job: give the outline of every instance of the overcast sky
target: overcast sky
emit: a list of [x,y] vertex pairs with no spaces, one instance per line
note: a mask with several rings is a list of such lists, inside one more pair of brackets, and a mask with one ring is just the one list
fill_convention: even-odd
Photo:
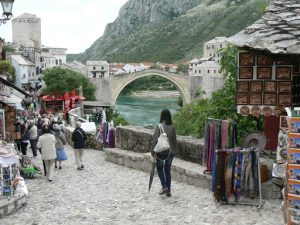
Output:
[[[128,0],[15,0],[12,12],[15,18],[16,17],[24,13],[34,14],[41,19],[42,39],[42,44],[51,47],[63,47],[68,49],[66,53],[78,53],[82,52],[93,44],[96,39],[103,35],[103,33],[107,24],[114,21],[117,17],[120,9]],[[6,42],[12,42],[12,29],[10,21],[5,24],[0,25],[0,37],[5,39]]]

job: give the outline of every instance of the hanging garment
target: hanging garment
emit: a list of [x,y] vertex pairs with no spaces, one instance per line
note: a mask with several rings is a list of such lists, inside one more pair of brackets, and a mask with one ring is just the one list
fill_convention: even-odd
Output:
[[224,151],[218,151],[218,158],[216,168],[216,175],[215,188],[214,197],[216,201],[224,201],[225,199],[225,175],[224,177],[225,166],[226,152]]
[[280,117],[274,116],[276,115],[272,115],[270,116],[266,116],[264,120],[264,131],[263,131],[266,137],[266,142],[265,149],[274,151],[277,149],[278,139],[279,127],[280,121]]
[[238,153],[236,158],[235,163],[234,180],[234,193],[236,201],[240,198],[240,197],[241,191],[240,193],[241,187],[241,181],[242,165],[243,155],[242,153]]

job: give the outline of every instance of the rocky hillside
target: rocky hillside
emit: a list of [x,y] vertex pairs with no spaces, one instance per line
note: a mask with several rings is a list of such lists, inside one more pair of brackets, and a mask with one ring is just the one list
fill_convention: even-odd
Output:
[[102,37],[97,40],[82,54],[68,56],[68,61],[77,60],[84,62],[87,60],[104,60],[116,62],[134,62],[145,61],[176,62],[201,56],[203,43],[217,36],[229,36],[236,33],[260,18],[266,5],[267,0],[129,0],[120,10],[119,15],[113,23],[108,24]]

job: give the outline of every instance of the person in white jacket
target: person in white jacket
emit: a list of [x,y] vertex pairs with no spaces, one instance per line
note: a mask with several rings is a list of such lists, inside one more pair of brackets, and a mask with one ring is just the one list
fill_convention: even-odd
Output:
[[53,182],[52,181],[54,170],[55,161],[56,155],[56,150],[55,145],[57,141],[54,135],[50,133],[50,128],[48,125],[44,125],[46,126],[43,126],[42,131],[43,135],[40,136],[38,140],[37,147],[41,149],[41,154],[42,160],[44,160],[46,168],[46,175],[49,182]]

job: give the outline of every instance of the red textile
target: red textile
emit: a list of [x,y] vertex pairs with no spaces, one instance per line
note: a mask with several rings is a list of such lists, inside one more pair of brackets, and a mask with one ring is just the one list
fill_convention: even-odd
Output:
[[274,151],[277,149],[278,141],[278,137],[280,122],[280,117],[274,116],[276,115],[272,115],[270,116],[265,116],[264,123],[264,133],[266,137],[266,144],[265,149]]

